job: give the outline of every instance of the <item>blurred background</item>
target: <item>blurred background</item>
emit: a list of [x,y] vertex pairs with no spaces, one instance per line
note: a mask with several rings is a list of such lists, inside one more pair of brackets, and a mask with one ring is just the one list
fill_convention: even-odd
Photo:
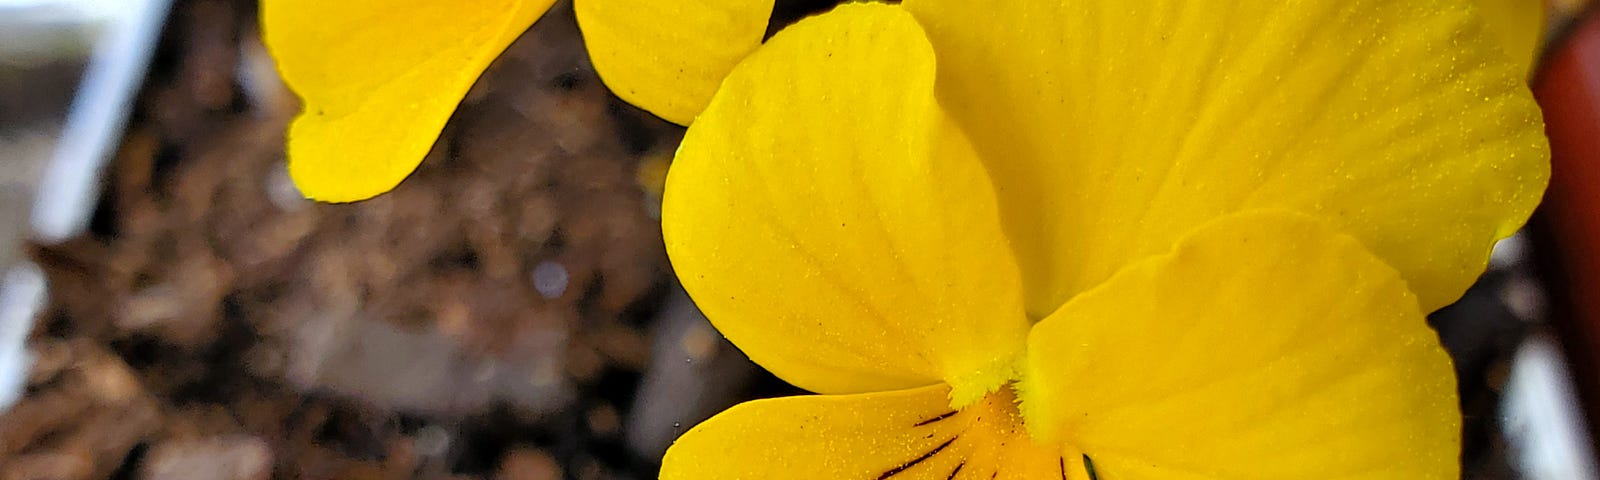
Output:
[[[659,201],[665,171],[683,131],[612,97],[592,72],[567,1],[559,4],[503,54],[474,87],[419,170],[393,192],[355,205],[326,205],[304,201],[284,173],[283,129],[299,105],[278,79],[261,44],[252,0],[0,0],[0,479],[654,479],[659,457],[674,437],[718,410],[743,400],[799,393],[754,366],[710,327],[673,280],[660,240]],[[1476,479],[1598,479],[1593,443],[1600,390],[1600,21],[1581,0],[1550,4],[1544,54],[1531,82],[1546,111],[1556,167],[1551,189],[1529,228],[1497,246],[1488,273],[1460,302],[1430,317],[1456,362],[1465,417],[1464,477]],[[834,5],[830,0],[779,0],[771,30]]]

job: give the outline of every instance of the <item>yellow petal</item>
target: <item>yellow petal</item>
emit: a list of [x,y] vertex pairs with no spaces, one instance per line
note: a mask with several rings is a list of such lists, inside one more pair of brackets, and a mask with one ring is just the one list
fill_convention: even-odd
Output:
[[1545,8],[1545,0],[1476,0],[1489,28],[1505,51],[1520,68],[1524,72],[1531,72],[1532,66],[1537,59],[1539,46],[1543,38],[1546,17]]
[[438,0],[263,0],[261,16],[265,41],[288,85],[303,99],[303,110],[290,126],[288,156],[290,174],[299,189],[309,198],[333,202],[358,201],[388,191],[410,174],[426,155],[462,97],[492,60],[545,12],[554,0],[488,0],[465,2]]
[[1548,174],[1548,154],[1539,114],[1518,67],[1510,65],[1469,7],[1454,0],[1144,1],[1135,7],[1122,0],[1071,0],[1032,2],[977,2],[969,0],[906,0],[905,5],[923,23],[940,61],[939,99],[969,134],[995,180],[1007,228],[1024,271],[1029,313],[1040,317],[1134,260],[1168,251],[1179,236],[1218,216],[1254,208],[1287,208],[1320,217],[1349,232],[1403,274],[1428,312],[1454,300],[1482,271],[1493,242],[1520,227],[1539,199]]
[[1399,275],[1355,241],[1317,220],[1299,214],[1257,211],[1222,218],[1186,238],[1174,253],[1139,262],[1063,306],[1032,330],[1021,405],[1031,430],[1045,438],[1064,441],[1090,456],[1101,478],[1132,479],[1209,478],[1335,478],[1458,479],[1459,416],[1451,363]]
[[955,403],[970,402],[1009,379],[1029,326],[1021,307],[1020,277],[1001,229],[991,185],[961,132],[946,120],[933,99],[934,56],[917,24],[898,7],[878,4],[852,4],[786,28],[735,69],[708,108],[689,130],[668,175],[663,211],[663,227],[668,253],[684,286],[718,329],[758,363],[795,385],[820,393],[852,393],[914,387],[943,381],[956,386]]
[[705,107],[732,67],[761,44],[774,4],[773,0],[574,0],[577,18],[596,71],[611,90],[624,100],[677,124],[688,125]]
[[693,428],[668,449],[660,476],[664,480],[774,479],[854,479],[931,480],[970,479],[1028,480],[1066,478],[1065,472],[1082,468],[1055,449],[1044,448],[1028,439],[1006,394],[955,412],[946,403],[947,387],[940,385],[911,390],[855,395],[802,396],[748,402],[734,407]]

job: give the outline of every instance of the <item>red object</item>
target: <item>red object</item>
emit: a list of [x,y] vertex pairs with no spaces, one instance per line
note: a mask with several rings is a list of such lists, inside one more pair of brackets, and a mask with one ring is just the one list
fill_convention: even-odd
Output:
[[1588,15],[1560,42],[1550,50],[1533,85],[1534,92],[1543,110],[1552,152],[1552,177],[1535,224],[1546,244],[1555,248],[1544,266],[1554,301],[1552,316],[1567,348],[1592,431],[1598,423],[1596,413],[1600,411],[1600,15]]

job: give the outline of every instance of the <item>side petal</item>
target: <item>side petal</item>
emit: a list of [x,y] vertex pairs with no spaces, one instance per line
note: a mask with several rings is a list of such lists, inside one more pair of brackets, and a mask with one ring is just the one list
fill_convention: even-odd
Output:
[[795,385],[821,393],[853,393],[914,387],[942,381],[956,386],[955,402],[969,402],[1010,379],[1029,326],[1021,307],[1020,277],[1001,229],[991,184],[962,133],[945,120],[933,97],[934,56],[915,21],[894,5],[850,4],[786,28],[734,70],[704,114],[691,126],[669,171],[663,207],[663,230],[669,255],[684,286],[719,330],[762,366]]
[[599,76],[612,91],[624,100],[674,123],[687,126],[705,107],[732,67],[760,45],[774,6],[774,0],[575,0],[576,15],[591,59]]
[[1548,153],[1538,109],[1524,83],[1525,71],[1511,63],[1469,5],[1456,0],[1147,1],[1133,8],[1122,0],[1072,0],[1037,2],[976,2],[968,0],[905,0],[905,6],[924,24],[941,62],[939,99],[970,135],[996,183],[1007,228],[1024,271],[1030,314],[1041,317],[1132,261],[1168,251],[1181,235],[1221,215],[1258,208],[1285,208],[1319,217],[1355,236],[1404,276],[1427,312],[1454,301],[1484,269],[1492,243],[1519,228],[1539,200],[1548,175]]
[[1452,364],[1398,274],[1354,240],[1303,214],[1259,211],[1222,218],[1185,238],[1173,253],[1139,262],[1070,302],[1036,326],[1030,336],[1028,364],[1021,389],[1022,409],[1031,429],[1042,438],[1068,443],[1090,457],[1101,478],[1329,478],[1458,478],[1459,416]]
[[1063,472],[1076,466],[1054,450],[1032,443],[1016,422],[996,410],[1014,409],[1011,405],[978,404],[960,411],[951,411],[946,400],[949,388],[940,385],[915,389],[872,394],[807,396],[760,400],[738,405],[696,426],[677,440],[664,457],[661,480],[779,479],[982,480],[1026,480],[1068,478]]
[[466,2],[439,0],[362,0],[340,1],[298,0],[264,0],[260,10],[265,42],[287,84],[303,100],[303,110],[290,126],[288,156],[290,176],[304,195],[321,201],[344,202],[366,199],[394,188],[420,164],[459,102],[489,63],[547,10],[554,0],[489,0]]

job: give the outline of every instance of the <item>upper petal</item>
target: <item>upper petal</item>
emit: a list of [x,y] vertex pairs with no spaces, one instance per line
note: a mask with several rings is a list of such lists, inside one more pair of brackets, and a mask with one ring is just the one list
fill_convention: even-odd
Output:
[[946,382],[956,386],[956,403],[971,401],[1010,378],[1029,326],[1021,307],[1020,277],[1001,229],[990,183],[962,133],[944,118],[933,97],[934,56],[917,24],[896,5],[852,4],[786,28],[736,68],[703,115],[690,128],[668,175],[663,210],[663,229],[669,255],[684,286],[719,330],[760,364],[791,383],[823,394],[877,391]]
[[261,18],[265,41],[286,83],[303,99],[303,110],[290,126],[288,152],[290,176],[304,195],[317,200],[340,202],[361,200],[388,191],[410,174],[423,159],[459,102],[489,63],[547,10],[554,0],[488,0],[465,2],[442,0],[263,0]]
[[905,5],[925,26],[940,61],[939,100],[968,132],[994,178],[1006,224],[1024,270],[1030,313],[1040,317],[1135,259],[1167,251],[1180,235],[1218,216],[1253,208],[1286,208],[1322,218],[1353,235],[1401,273],[1429,311],[1453,301],[1481,272],[1492,244],[1521,225],[1539,199],[1548,175],[1548,154],[1539,114],[1518,67],[1511,64],[1468,5],[1455,0],[1152,0],[1133,6],[1122,0],[1066,0],[1031,2],[976,2],[968,0],[906,0]]
[[950,411],[946,401],[948,387],[938,385],[911,390],[855,395],[805,396],[753,401],[736,406],[693,428],[676,441],[663,460],[661,480],[734,480],[738,479],[1023,480],[1067,478],[1065,472],[1078,470],[1076,461],[1063,458],[1059,451],[1031,442],[1013,415],[1013,405],[987,401],[959,411]]
[[706,106],[732,67],[760,45],[774,5],[774,0],[574,0],[577,18],[595,69],[607,86],[622,99],[677,124],[688,125]]
[[1173,253],[1139,262],[1071,301],[1032,330],[1022,390],[1022,409],[1032,432],[1076,447],[1091,459],[1102,478],[1281,478],[1312,479],[1337,478],[1452,479],[1458,477],[1459,415],[1451,363],[1398,274],[1354,240],[1303,214],[1257,211],[1221,218],[1184,239]]

